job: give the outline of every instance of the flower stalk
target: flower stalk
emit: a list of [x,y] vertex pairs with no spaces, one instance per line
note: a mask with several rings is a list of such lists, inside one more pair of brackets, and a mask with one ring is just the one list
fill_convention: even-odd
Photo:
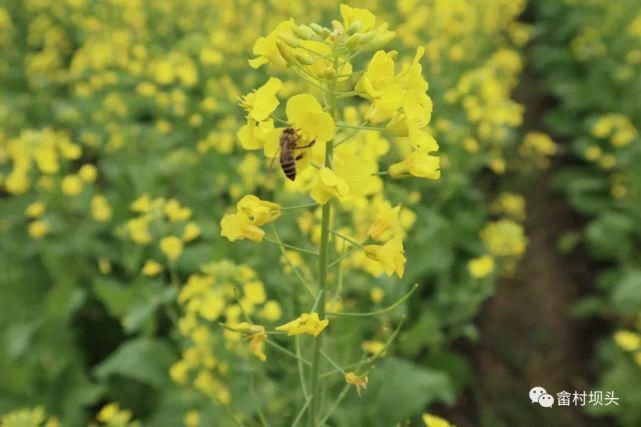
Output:
[[[397,52],[382,49],[395,35],[369,11],[340,5],[342,21],[334,20],[328,28],[316,24],[296,25],[293,20],[283,21],[268,35],[257,40],[254,49],[256,57],[248,62],[255,68],[268,64],[288,68],[320,93],[300,93],[290,96],[284,107],[285,117],[276,112],[281,102],[277,95],[284,85],[277,77],[270,77],[267,82],[240,100],[248,122],[236,132],[241,145],[248,150],[261,150],[268,159],[280,158],[285,178],[294,181],[295,189],[307,191],[314,202],[287,207],[247,194],[221,220],[221,234],[231,241],[248,240],[258,243],[265,242],[279,247],[282,262],[302,281],[314,302],[307,312],[274,329],[295,339],[294,351],[271,340],[265,327],[247,320],[239,326],[248,333],[250,349],[259,360],[266,361],[264,344],[296,360],[304,403],[294,422],[313,427],[323,425],[353,386],[359,396],[366,388],[370,369],[359,369],[373,360],[367,353],[380,353],[381,341],[363,341],[364,354],[356,372],[341,367],[325,337],[330,317],[371,318],[396,310],[412,295],[416,287],[390,306],[376,311],[343,312],[342,302],[344,265],[341,261],[353,255],[348,267],[360,269],[374,276],[403,277],[406,262],[403,238],[406,226],[399,216],[401,205],[394,207],[383,198],[381,177],[402,178],[415,177],[438,179],[439,172],[438,146],[428,127],[432,106],[420,62],[425,50],[419,47],[412,62],[397,67]],[[315,213],[305,212],[297,223],[300,229],[311,236],[316,247],[308,249],[282,242],[273,223],[289,211],[319,206],[320,224]],[[380,170],[379,159],[389,151],[389,139],[402,138],[401,143],[414,150],[384,172]],[[328,364],[343,375],[346,385],[332,405],[323,404],[324,390],[335,389],[336,381],[320,371]],[[312,255],[318,263],[316,283],[309,282],[299,269]],[[374,52],[366,68],[354,73],[351,58],[368,51]],[[313,336],[312,353],[303,355],[299,334]],[[359,223],[352,231],[347,225],[338,227],[346,216]],[[336,268],[330,295],[328,277],[331,268]],[[266,236],[263,226],[270,223],[274,236]],[[378,289],[376,305],[382,301],[383,291]],[[353,104],[364,100],[368,104],[362,109]]]
[[[326,313],[325,307],[326,302],[327,275],[329,268],[329,249],[330,221],[332,202],[330,200],[322,206],[321,217],[321,230],[319,255],[318,306],[318,315],[321,320],[325,319]],[[321,389],[320,378],[320,361],[322,349],[322,334],[314,340],[310,385],[311,401],[308,408],[308,427],[315,427],[317,424],[317,414],[320,408],[320,393]],[[337,79],[335,78],[330,82],[329,99],[330,113],[334,121],[337,117],[337,95],[336,91]],[[326,142],[324,166],[328,168],[332,168],[332,161],[334,144],[333,140]],[[334,60],[335,68],[337,64],[337,56]]]

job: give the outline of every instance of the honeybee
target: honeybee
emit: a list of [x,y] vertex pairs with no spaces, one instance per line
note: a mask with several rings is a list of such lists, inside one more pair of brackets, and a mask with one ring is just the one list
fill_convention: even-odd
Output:
[[283,130],[279,143],[280,149],[280,156],[279,158],[281,167],[286,177],[293,181],[296,177],[296,161],[302,159],[305,153],[301,153],[297,155],[294,155],[296,150],[306,149],[314,145],[316,141],[315,139],[305,145],[301,146],[297,145],[301,138],[301,137],[298,131],[290,127]]

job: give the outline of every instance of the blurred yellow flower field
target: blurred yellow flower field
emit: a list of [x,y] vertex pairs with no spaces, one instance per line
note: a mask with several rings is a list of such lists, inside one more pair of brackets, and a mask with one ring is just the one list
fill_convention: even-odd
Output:
[[[397,1],[167,0],[10,0],[0,2],[0,296],[0,427],[109,426],[430,426],[555,425],[544,408],[530,403],[528,378],[522,378],[506,404],[483,394],[494,372],[483,356],[488,299],[500,299],[506,284],[538,287],[527,278],[528,264],[541,249],[539,209],[541,184],[579,221],[556,236],[549,256],[586,266],[594,281],[559,310],[573,318],[603,322],[606,326],[586,339],[585,369],[575,384],[610,390],[622,397],[620,405],[570,409],[577,419],[626,426],[639,425],[641,366],[640,171],[638,167],[641,109],[633,94],[641,88],[641,17],[634,1],[416,0]],[[497,352],[514,364],[529,349],[507,342]],[[538,319],[531,319],[532,342],[546,335]],[[532,304],[546,306],[545,294]]]

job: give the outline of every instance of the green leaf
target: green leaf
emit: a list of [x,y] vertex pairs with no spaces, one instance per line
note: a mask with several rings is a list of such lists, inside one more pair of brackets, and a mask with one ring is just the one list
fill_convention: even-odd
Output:
[[94,289],[96,295],[105,306],[112,316],[120,320],[126,332],[131,333],[141,330],[146,325],[150,331],[154,328],[154,314],[161,304],[173,302],[176,296],[176,290],[172,287],[164,286],[162,282],[145,279],[136,280],[125,286],[113,280],[102,279],[95,282]]
[[607,307],[606,301],[602,298],[595,296],[583,298],[576,303],[571,306],[570,310],[570,314],[575,317],[582,318],[593,316],[602,313]]
[[114,280],[102,279],[95,281],[94,286],[95,293],[99,300],[104,304],[111,315],[117,318],[119,318],[124,315],[131,305],[133,293],[132,288],[123,286]]
[[401,334],[399,341],[399,345],[403,352],[414,356],[425,347],[437,346],[443,343],[444,337],[442,331],[442,324],[439,320],[438,316],[431,311],[424,311],[418,320],[413,324],[409,330]]
[[632,236],[636,228],[635,222],[630,218],[622,214],[610,212],[599,217],[590,223],[586,231],[587,240],[592,254],[599,259],[623,259],[632,251]]
[[641,271],[629,271],[621,279],[619,283],[614,290],[612,297],[612,301],[615,307],[621,312],[625,314],[636,314],[641,308]]
[[103,380],[112,375],[118,375],[137,380],[157,388],[167,387],[171,384],[168,374],[169,368],[176,358],[170,347],[165,342],[155,339],[139,338],[125,343],[95,369],[95,374]]

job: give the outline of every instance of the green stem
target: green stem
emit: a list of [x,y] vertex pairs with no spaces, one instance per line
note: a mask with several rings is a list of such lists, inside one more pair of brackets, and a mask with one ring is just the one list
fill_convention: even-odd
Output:
[[[331,212],[331,200],[322,206],[319,263],[319,288],[318,315],[322,321],[325,317],[325,303],[329,255],[330,218]],[[320,370],[320,360],[321,356],[323,333],[314,339],[313,355],[311,372],[310,389],[311,399],[308,410],[308,416],[307,423],[308,427],[317,427],[318,415],[320,408],[321,393]],[[336,89],[337,81],[335,78],[330,85],[330,113],[335,121],[337,116],[337,98]],[[328,141],[326,144],[325,155],[325,167],[331,167],[333,154],[334,141]],[[334,61],[335,70],[338,64],[337,55]]]
[[292,425],[292,427],[296,427],[302,418],[307,408],[311,401],[311,397],[307,399],[296,418],[293,422]]
[[295,341],[295,346],[296,354],[298,358],[297,363],[300,379],[302,392],[305,399],[307,400],[309,399],[309,395],[306,382],[305,375],[304,367],[302,361],[302,354],[300,346],[300,336],[296,336]]
[[331,268],[353,253],[354,249],[363,249],[365,245],[367,245],[369,241],[370,240],[365,240],[357,246],[350,246],[348,249],[344,249],[342,254],[328,265],[328,268]]
[[275,342],[271,340],[266,340],[265,343],[270,346],[289,356],[306,365],[310,365],[310,362],[303,358],[298,356],[294,353],[288,350]]
[[325,425],[325,424],[330,417],[340,404],[350,390],[351,386],[350,384],[346,384],[328,411],[329,412],[325,415],[321,421],[321,425]]
[[393,304],[387,307],[380,310],[369,312],[351,312],[337,313],[331,312],[327,313],[328,316],[339,317],[368,317],[381,315],[391,311],[398,307],[411,297],[412,294],[417,290],[419,285],[415,284],[409,292],[408,292]]
[[315,207],[319,205],[316,203],[308,203],[306,204],[297,205],[293,206],[281,207],[281,210],[285,211],[286,210],[291,210],[308,208]]
[[356,96],[358,93],[355,91],[351,91],[349,92],[345,92],[338,97],[340,98],[347,98]]
[[[282,245],[279,245],[279,247],[281,254],[285,259],[288,264],[303,284],[312,297],[315,295],[313,289],[307,281],[303,276],[301,271],[294,264],[290,259]],[[282,242],[275,226],[271,223],[271,227],[277,242],[282,243]]]
[[383,349],[373,356],[369,357],[365,354],[360,361],[345,366],[344,365],[340,371],[335,369],[321,374],[321,377],[326,377],[338,373],[344,373],[345,371],[354,369],[360,367],[364,365],[370,365],[370,370],[373,366],[374,362],[385,355],[387,350],[396,339],[405,321],[404,317],[399,323],[396,328],[392,334],[384,344]]
[[317,252],[310,250],[285,243],[270,239],[271,238],[264,237],[263,240],[264,241],[281,246],[282,247],[297,251],[303,253],[305,253],[318,256]]
[[265,416],[255,390],[255,377],[252,375],[250,378],[250,393],[258,414],[260,420],[263,427],[271,427]]
[[355,246],[361,249],[365,249],[364,248],[361,244],[350,238],[334,230],[330,230],[330,232],[340,238],[354,246]]
[[345,375],[346,373],[340,366],[337,362],[332,359],[327,353],[322,350],[321,351],[321,355],[338,371]]
[[237,419],[230,407],[226,404],[222,404],[231,420],[239,427],[245,427],[245,426],[242,422]]
[[343,123],[336,123],[336,127],[338,128],[345,129],[353,129],[369,131],[383,131],[381,132],[389,131],[389,129],[384,127],[363,126],[355,125],[351,125]]

